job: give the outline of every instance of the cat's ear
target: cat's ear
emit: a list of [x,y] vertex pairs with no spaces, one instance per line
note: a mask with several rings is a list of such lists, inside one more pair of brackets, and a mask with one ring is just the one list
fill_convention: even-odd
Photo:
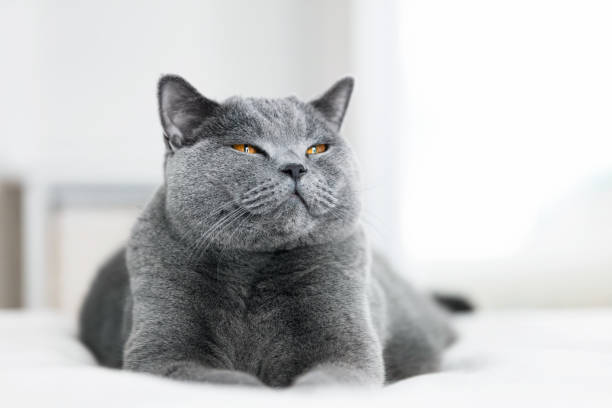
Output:
[[345,77],[337,82],[327,91],[320,97],[310,102],[310,104],[322,114],[334,127],[337,132],[340,128],[348,107],[354,84],[354,81],[352,77]]
[[200,126],[202,122],[212,115],[215,109],[219,106],[218,103],[208,99],[203,96],[191,85],[181,77],[172,75],[166,75],[159,80],[158,87],[158,98],[160,119],[164,130],[164,135],[167,148],[171,150],[175,150],[183,146],[193,144],[196,140],[198,136],[193,131]]

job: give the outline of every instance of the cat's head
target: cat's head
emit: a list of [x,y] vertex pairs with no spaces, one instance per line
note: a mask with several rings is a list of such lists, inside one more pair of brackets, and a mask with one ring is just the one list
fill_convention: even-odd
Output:
[[176,229],[191,241],[196,249],[210,247],[265,251],[290,248],[303,245],[320,244],[341,238],[354,230],[360,211],[358,176],[353,153],[339,132],[353,88],[352,78],[341,79],[317,100],[303,102],[294,97],[271,99],[233,97],[221,103],[207,99],[181,77],[165,76],[159,82],[159,108],[167,150],[165,168],[166,204],[168,218]]

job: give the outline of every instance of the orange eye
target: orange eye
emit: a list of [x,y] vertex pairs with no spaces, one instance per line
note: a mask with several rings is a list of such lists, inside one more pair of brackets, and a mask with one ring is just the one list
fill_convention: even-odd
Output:
[[313,146],[312,146],[307,149],[306,154],[309,155],[322,153],[326,151],[328,147],[326,144],[318,144]]
[[257,150],[254,146],[247,144],[234,144],[236,145],[232,145],[232,148],[239,151],[250,154],[254,154],[259,152]]

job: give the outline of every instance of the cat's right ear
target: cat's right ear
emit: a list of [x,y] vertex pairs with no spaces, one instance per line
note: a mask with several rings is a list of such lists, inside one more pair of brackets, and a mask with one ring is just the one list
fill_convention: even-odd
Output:
[[202,96],[194,87],[181,77],[173,75],[165,75],[158,82],[158,93],[159,113],[164,132],[165,141],[167,148],[173,151],[183,146],[193,144],[197,139],[198,135],[194,132],[207,118],[211,116],[219,104]]
[[339,131],[343,121],[350,100],[354,85],[354,79],[351,77],[345,77],[334,84],[327,92],[317,99],[309,103],[322,114],[327,121],[333,126],[336,131]]

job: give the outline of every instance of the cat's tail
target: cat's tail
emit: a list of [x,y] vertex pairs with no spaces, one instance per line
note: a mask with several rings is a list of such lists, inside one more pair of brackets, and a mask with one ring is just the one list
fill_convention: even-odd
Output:
[[471,301],[463,296],[437,293],[432,294],[434,301],[439,304],[443,308],[452,313],[468,313],[473,312],[475,308]]

